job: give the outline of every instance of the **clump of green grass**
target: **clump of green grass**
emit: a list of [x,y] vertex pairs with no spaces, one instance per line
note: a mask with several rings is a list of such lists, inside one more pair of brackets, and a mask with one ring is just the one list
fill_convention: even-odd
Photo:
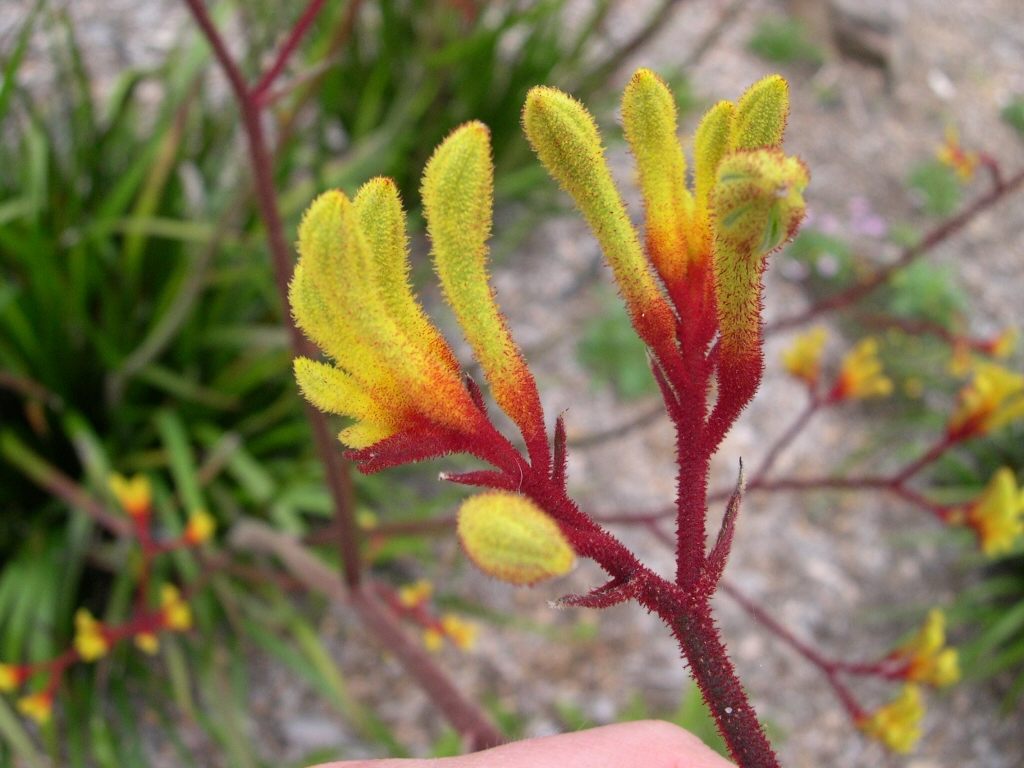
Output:
[[766,61],[789,64],[807,64],[815,66],[821,65],[825,59],[824,52],[809,39],[806,28],[800,21],[787,17],[766,17],[759,22],[748,44],[748,50]]

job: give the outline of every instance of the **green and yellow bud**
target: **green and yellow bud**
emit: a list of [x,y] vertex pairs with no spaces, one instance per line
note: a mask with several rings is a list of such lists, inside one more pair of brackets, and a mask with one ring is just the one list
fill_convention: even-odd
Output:
[[[352,447],[365,447],[420,419],[460,431],[473,431],[480,417],[452,364],[451,352],[436,333],[423,330],[427,324],[409,289],[406,274],[404,237],[398,230],[402,217],[394,211],[398,195],[392,196],[385,185],[374,182],[357,207],[340,191],[325,192],[310,206],[299,228],[299,257],[289,295],[297,325],[337,363],[339,375],[332,376],[309,361],[295,363],[301,387],[329,409],[364,420],[340,435]],[[359,214],[381,213],[381,220],[372,222],[370,238],[363,231]],[[332,384],[341,388],[333,397],[326,389]]]
[[585,217],[614,273],[639,335],[650,346],[657,349],[674,337],[675,320],[644,257],[635,228],[630,221],[609,170],[597,126],[593,118],[582,104],[553,87],[535,87],[528,94],[523,113],[523,125],[532,147],[549,173],[573,199]]
[[622,100],[622,118],[625,137],[636,160],[640,186],[644,198],[647,252],[655,268],[667,286],[673,286],[685,279],[690,248],[687,237],[693,215],[693,198],[686,186],[686,162],[677,134],[677,111],[674,97],[664,81],[650,69],[640,69],[633,76],[626,88]]
[[758,344],[761,285],[765,256],[794,234],[806,213],[802,192],[809,182],[808,170],[799,159],[786,156],[776,147],[730,152],[719,163],[715,185],[710,196],[710,206],[715,235],[715,284],[723,351],[727,354],[752,351]]
[[735,106],[732,102],[720,101],[711,108],[703,117],[694,136],[694,170],[695,204],[699,211],[707,210],[710,193],[715,183],[718,165],[729,148],[729,139]]
[[518,494],[501,491],[494,491],[471,497],[464,502],[458,512],[457,531],[463,547],[470,558],[481,570],[491,576],[516,585],[527,585],[567,573],[575,562],[575,553],[556,522],[532,501]]
[[428,355],[437,359],[456,375],[461,375],[461,368],[447,341],[429,321],[413,295],[409,281],[408,241],[405,216],[396,184],[391,178],[377,177],[364,184],[358,191],[353,201],[361,230],[364,234],[374,262],[376,283],[388,312],[402,331]]
[[728,146],[729,150],[748,149],[777,146],[781,143],[786,125],[789,111],[788,83],[779,74],[767,76],[750,87],[738,101],[736,111],[731,123]]
[[489,130],[481,122],[470,122],[456,129],[435,151],[424,171],[422,194],[428,233],[432,241],[435,267],[445,294],[487,378],[496,402],[518,426],[528,441],[544,433],[543,415],[535,382],[511,334],[495,300],[487,272],[488,240],[491,234],[493,195],[493,172]]

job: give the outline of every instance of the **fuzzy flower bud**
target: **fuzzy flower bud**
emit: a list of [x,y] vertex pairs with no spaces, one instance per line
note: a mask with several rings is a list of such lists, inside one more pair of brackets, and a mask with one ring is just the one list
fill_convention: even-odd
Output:
[[87,609],[79,608],[75,614],[74,620],[76,632],[74,639],[74,647],[83,661],[89,662],[94,661],[106,655],[110,648],[110,644],[104,632],[103,624],[95,619]]
[[532,501],[518,494],[500,491],[494,491],[471,497],[464,502],[458,512],[457,532],[464,549],[472,561],[488,575],[516,585],[529,585],[542,580],[567,573],[573,566],[575,555],[558,524]]
[[822,327],[816,327],[807,333],[797,336],[794,340],[792,345],[782,353],[783,363],[787,371],[796,378],[801,380],[813,389],[817,386],[820,375],[821,357],[827,338],[826,330]]
[[850,399],[865,399],[889,396],[893,390],[892,381],[883,374],[882,364],[878,357],[878,343],[876,339],[869,337],[860,341],[843,359],[839,376],[831,394],[832,401],[840,401]]
[[1009,467],[1003,467],[995,472],[982,494],[968,507],[965,518],[966,523],[974,529],[978,536],[981,548],[986,555],[994,556],[1012,551],[1016,541],[1024,532],[1024,491],[1018,487],[1014,472]]
[[920,724],[926,712],[918,686],[908,682],[894,701],[880,708],[870,716],[863,718],[857,725],[865,733],[880,741],[889,749],[898,753],[911,753],[922,735]]
[[128,479],[119,474],[113,473],[109,479],[109,486],[112,493],[126,512],[133,517],[144,517],[150,515],[152,500],[152,490],[148,477],[140,474]]
[[187,544],[192,545],[197,545],[205,542],[211,539],[216,530],[216,521],[210,513],[202,509],[198,509],[191,512],[184,534],[184,539]]
[[49,721],[52,715],[53,703],[53,695],[49,690],[26,696],[18,700],[17,704],[17,708],[20,713],[32,719],[40,725],[43,725]]

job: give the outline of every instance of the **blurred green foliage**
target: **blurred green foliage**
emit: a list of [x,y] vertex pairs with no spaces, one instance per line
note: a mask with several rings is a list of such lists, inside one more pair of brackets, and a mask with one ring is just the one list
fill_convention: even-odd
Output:
[[748,43],[748,50],[767,61],[787,64],[800,63],[817,66],[824,62],[825,57],[820,48],[808,39],[807,30],[799,20],[786,17],[765,17],[759,21],[751,38]]
[[914,198],[924,212],[930,216],[941,217],[949,215],[959,206],[962,196],[960,182],[955,171],[947,165],[936,160],[931,160],[916,167],[909,176],[908,183]]
[[[70,13],[40,0],[0,54],[0,615],[0,662],[47,661],[69,645],[74,609],[84,605],[107,622],[127,617],[138,581],[132,554],[96,528],[89,517],[44,493],[31,479],[61,471],[110,504],[109,472],[145,473],[153,483],[158,524],[166,536],[178,533],[189,510],[206,507],[225,531],[240,516],[255,516],[299,537],[325,522],[333,511],[293,379],[280,302],[249,187],[235,107],[206,76],[213,64],[207,45],[192,33],[153,68],[121,71],[102,103]],[[281,207],[292,233],[302,208],[324,187],[352,190],[375,173],[394,175],[413,208],[422,164],[449,129],[470,118],[486,121],[493,133],[499,198],[527,197],[545,176],[521,136],[519,113],[527,88],[545,82],[584,96],[601,88],[629,45],[599,40],[611,0],[596,0],[568,23],[567,0],[498,3],[436,0],[330,0],[274,92],[275,160]],[[355,701],[313,622],[321,608],[315,599],[297,606],[278,585],[217,573],[194,600],[198,628],[191,635],[161,639],[161,655],[152,663],[127,646],[114,651],[99,675],[95,664],[70,668],[58,695],[59,718],[39,732],[46,757],[6,700],[0,697],[0,765],[10,765],[15,755],[27,765],[148,766],[140,736],[154,719],[180,765],[197,765],[213,754],[228,766],[264,766],[248,737],[252,656],[262,653],[303,681],[378,755],[405,754],[383,722]],[[458,489],[441,492],[431,469],[404,468],[371,478],[355,475],[359,513],[393,520],[428,518],[460,496]],[[254,73],[300,11],[294,4],[266,1],[213,6],[218,23],[237,13],[243,70]],[[409,536],[366,551],[379,573],[404,578],[403,562],[432,556],[430,544]],[[203,567],[193,553],[159,557],[153,581],[195,582]],[[44,41],[53,81],[27,89],[19,79],[33,36]],[[202,731],[203,756],[179,730],[183,722]],[[297,765],[345,756],[320,750]],[[326,547],[320,555],[334,563],[338,554]],[[455,748],[441,736],[439,755]]]
[[595,383],[611,385],[618,396],[624,399],[635,399],[657,392],[657,386],[649,365],[646,346],[638,337],[632,326],[629,316],[622,302],[608,297],[603,302],[606,311],[589,323],[577,348],[578,359],[591,375]]
[[1020,96],[1016,96],[1002,109],[1001,116],[1004,122],[1016,131],[1019,137],[1024,141],[1024,97]]

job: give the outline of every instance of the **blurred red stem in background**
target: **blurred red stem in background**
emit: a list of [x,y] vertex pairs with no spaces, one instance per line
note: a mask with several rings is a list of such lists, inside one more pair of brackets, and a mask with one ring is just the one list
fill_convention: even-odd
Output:
[[[317,450],[325,469],[326,481],[332,497],[337,538],[345,581],[352,592],[353,602],[367,626],[403,663],[406,669],[449,718],[452,725],[477,749],[500,742],[502,738],[476,706],[461,695],[427,653],[409,640],[395,617],[383,606],[360,591],[362,576],[359,553],[360,533],[353,512],[353,494],[348,463],[337,452],[335,439],[324,415],[307,403],[305,409]],[[283,44],[271,67],[254,88],[250,87],[209,15],[203,0],[184,0],[226,75],[239,106],[248,142],[256,203],[265,228],[273,265],[275,280],[284,310],[282,316],[290,338],[293,355],[319,356],[294,324],[288,302],[288,290],[293,268],[292,254],[285,237],[274,179],[273,162],[263,129],[263,95],[283,69],[323,5],[323,0],[311,0]],[[481,724],[486,724],[488,732],[481,737]]]

